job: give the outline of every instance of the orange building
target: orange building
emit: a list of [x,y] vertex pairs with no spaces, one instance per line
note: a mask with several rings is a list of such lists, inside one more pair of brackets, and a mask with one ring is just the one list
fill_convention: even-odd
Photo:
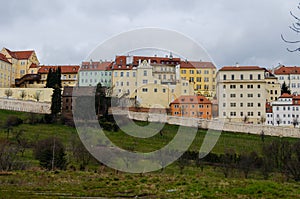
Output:
[[211,119],[212,117],[212,102],[205,97],[203,96],[181,96],[172,102],[170,105],[171,112],[172,116],[190,117],[207,119]]

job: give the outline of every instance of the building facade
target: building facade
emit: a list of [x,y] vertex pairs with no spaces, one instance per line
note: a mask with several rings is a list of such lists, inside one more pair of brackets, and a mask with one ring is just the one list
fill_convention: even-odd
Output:
[[235,122],[262,123],[267,115],[265,115],[267,96],[268,98],[267,84],[266,77],[269,77],[269,72],[264,68],[257,66],[227,66],[222,68],[218,71],[217,78],[217,95],[219,107],[219,118],[229,121]]
[[175,100],[170,104],[171,114],[172,116],[189,117],[207,119],[211,119],[212,117],[212,104],[210,100],[203,96],[181,96]]
[[78,81],[78,73],[80,66],[78,65],[62,65],[52,66],[48,65],[48,66],[43,65],[39,67],[38,73],[41,77],[40,82],[40,86],[44,87],[46,86],[47,78],[50,69],[50,67],[52,71],[56,71],[60,66],[61,72],[61,77],[62,87],[69,86],[76,86]]
[[103,61],[95,62],[92,61],[88,62],[82,62],[79,72],[79,78],[78,82],[79,86],[96,86],[99,82],[103,86],[107,87],[111,87],[112,76],[111,65],[112,67],[112,62],[101,62]]
[[179,58],[144,57],[139,57],[117,56],[112,68],[112,80],[113,96],[121,99],[123,98],[127,100],[127,106],[136,106],[146,108],[168,108],[170,103],[181,95],[191,95],[194,93],[192,85],[186,80],[182,80],[180,77],[180,73]]
[[12,65],[12,71],[11,76],[12,82],[15,82],[15,79],[19,79],[23,77],[24,75],[34,73],[35,69],[31,68],[32,64],[35,65],[39,65],[39,61],[36,55],[35,51],[31,50],[25,51],[12,51],[6,48],[1,49],[1,53],[5,55],[5,56],[9,61]]
[[211,99],[216,96],[216,72],[217,70],[215,66],[212,62],[205,62],[185,61],[181,61],[180,66],[180,74],[183,79],[194,83],[194,86],[195,94],[202,95],[203,95]]
[[13,77],[12,79],[13,74],[12,65],[6,57],[1,52],[0,54],[0,88],[7,88],[11,87],[12,84],[13,86]]
[[277,77],[279,82],[281,85],[285,82],[291,91],[292,94],[300,94],[300,67],[294,66],[289,66],[279,65],[274,71],[275,76]]
[[265,111],[267,111],[266,125],[291,126],[289,127],[295,126],[299,126],[299,122],[300,122],[299,118],[300,114],[300,96],[296,95],[292,95],[285,93],[279,97],[278,100],[271,103],[266,107],[269,108]]

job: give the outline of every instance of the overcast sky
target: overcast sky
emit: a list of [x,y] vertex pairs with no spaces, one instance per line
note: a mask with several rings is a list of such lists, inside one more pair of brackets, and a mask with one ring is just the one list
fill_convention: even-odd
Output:
[[137,28],[148,27],[164,28],[177,31],[192,38],[203,46],[208,52],[218,67],[233,65],[237,62],[241,65],[257,65],[267,67],[274,67],[280,63],[286,65],[300,65],[300,52],[291,53],[286,50],[287,46],[293,48],[282,41],[279,35],[283,34],[288,39],[300,39],[300,34],[293,33],[288,27],[294,22],[293,18],[289,15],[290,9],[300,16],[300,10],[296,10],[298,0],[251,0],[246,1],[236,0],[184,0],[91,0],[80,1],[55,0],[48,1],[38,0],[0,0],[1,4],[0,11],[0,46],[15,50],[34,49],[37,54],[41,64],[79,64],[87,57],[89,53],[101,43],[119,33]]

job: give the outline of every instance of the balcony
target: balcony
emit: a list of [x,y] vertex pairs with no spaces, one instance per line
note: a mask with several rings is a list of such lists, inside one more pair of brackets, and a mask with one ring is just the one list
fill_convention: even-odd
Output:
[[41,79],[41,75],[37,74],[28,74],[24,75],[22,78],[16,79],[15,80],[15,85],[18,87],[20,87],[23,83],[33,81],[40,81]]

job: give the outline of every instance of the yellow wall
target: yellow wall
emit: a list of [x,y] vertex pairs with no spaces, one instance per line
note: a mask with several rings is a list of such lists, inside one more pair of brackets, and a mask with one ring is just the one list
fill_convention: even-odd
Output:
[[0,88],[7,88],[11,86],[12,80],[11,78],[12,74],[12,66],[11,64],[4,61],[0,60]]
[[180,68],[180,72],[181,78],[193,82],[195,82],[194,87],[195,93],[203,95],[211,99],[215,96],[216,92],[216,69],[208,68]]

